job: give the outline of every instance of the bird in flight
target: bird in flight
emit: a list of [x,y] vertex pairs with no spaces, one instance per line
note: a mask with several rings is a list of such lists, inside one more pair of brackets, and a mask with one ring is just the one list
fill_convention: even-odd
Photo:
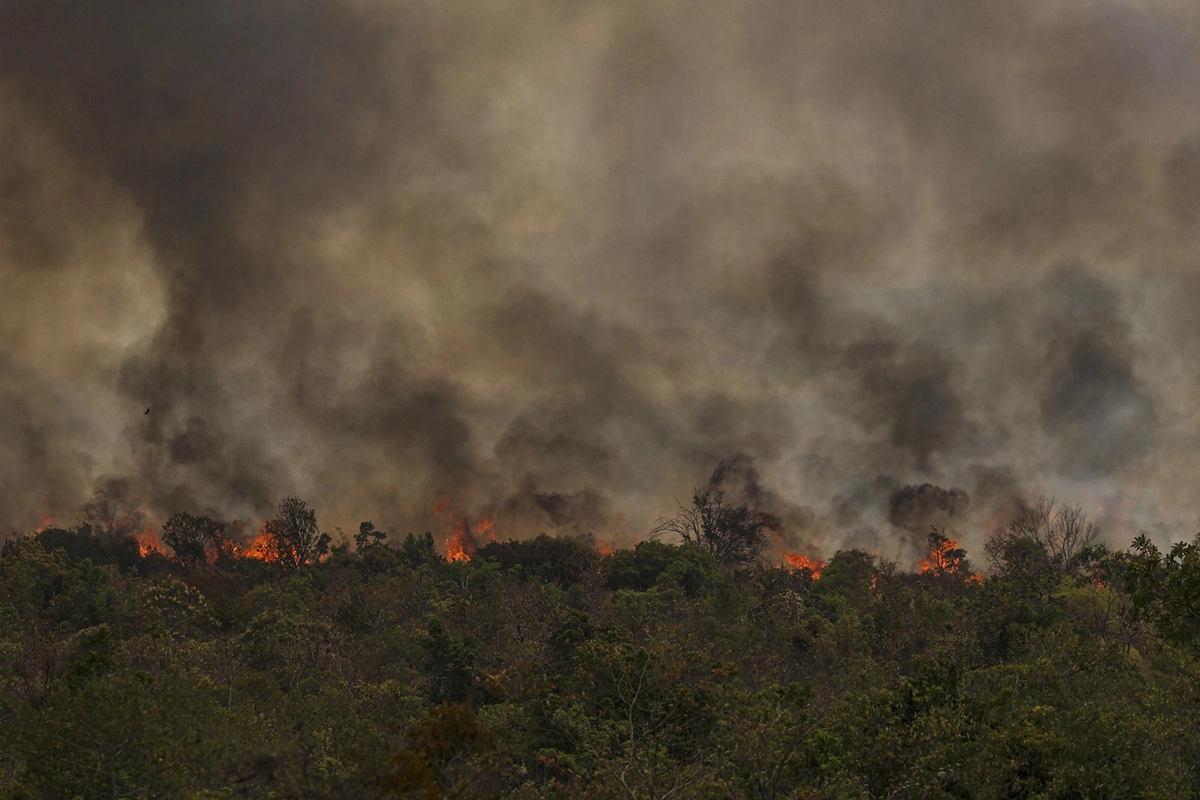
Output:
[[150,412],[150,408],[146,408],[144,415],[148,415]]

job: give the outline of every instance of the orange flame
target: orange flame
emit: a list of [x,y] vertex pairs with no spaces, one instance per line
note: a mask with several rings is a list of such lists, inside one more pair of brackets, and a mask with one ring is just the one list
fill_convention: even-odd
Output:
[[466,551],[465,532],[465,528],[457,528],[446,543],[446,556],[447,560],[452,562],[463,561],[470,561],[470,554]]
[[206,549],[205,554],[205,559],[209,564],[213,564],[223,558],[237,558],[241,549],[241,545],[234,540],[221,535],[213,544]]
[[278,554],[275,550],[271,537],[265,532],[265,522],[260,528],[258,535],[244,543],[238,541],[246,525],[245,521],[237,520],[232,523],[232,527],[238,534],[237,538],[223,537],[209,558],[213,560],[223,554],[233,558],[242,559],[250,559],[271,562],[279,561]]
[[825,561],[819,559],[811,558],[801,554],[788,552],[784,552],[782,556],[785,562],[795,569],[800,570],[807,570],[811,572],[813,579],[819,579],[826,565]]
[[[918,573],[923,574],[941,575],[946,574],[957,574],[963,572],[963,563],[958,542],[948,539],[944,539],[939,543],[935,543],[930,549],[928,559],[921,559],[917,561]],[[969,583],[983,583],[983,573],[968,575],[964,580]]]
[[939,574],[950,571],[956,571],[962,560],[952,552],[958,550],[958,542],[947,539],[931,547],[928,560],[922,559],[918,561],[918,568],[920,573],[935,573]]
[[464,519],[458,523],[450,536],[446,541],[446,557],[448,561],[470,561],[473,554],[479,549],[480,543],[486,537],[487,542],[496,542],[496,537],[493,530],[494,520],[485,518],[479,521],[472,530],[468,520]]
[[600,540],[596,540],[595,545],[595,550],[602,556],[609,556],[614,554],[615,550],[612,544],[606,541]]
[[244,558],[271,562],[278,560],[278,555],[274,550],[270,536],[264,531],[260,531],[259,535],[240,549],[239,556]]
[[147,527],[133,536],[137,540],[140,554],[143,558],[151,553],[166,554],[159,538],[158,532],[151,527]]

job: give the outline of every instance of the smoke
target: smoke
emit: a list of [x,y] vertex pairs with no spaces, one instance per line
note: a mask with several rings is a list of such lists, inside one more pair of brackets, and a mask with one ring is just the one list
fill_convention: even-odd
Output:
[[960,536],[961,527],[970,504],[970,498],[967,492],[957,488],[947,489],[927,483],[905,486],[892,492],[888,500],[887,516],[890,524],[904,531],[911,543],[920,545],[932,528],[948,532],[951,537]]
[[421,524],[437,497],[452,497],[458,513],[495,516],[500,536],[555,531],[635,538],[705,480],[784,519],[790,546],[887,545],[894,492],[923,483],[966,487],[975,521],[1008,512],[1020,496],[1054,495],[1178,537],[1196,526],[1198,340],[1196,252],[1200,188],[1200,12],[1185,2],[1011,3],[998,15],[982,4],[848,0],[733,2],[691,7],[665,2],[488,3],[301,0],[79,3],[0,1],[0,526],[27,530],[48,517],[69,523],[102,480],[126,479],[150,516],[207,511],[223,518],[262,518],[282,495],[304,496],[327,526],[371,519],[393,532]]

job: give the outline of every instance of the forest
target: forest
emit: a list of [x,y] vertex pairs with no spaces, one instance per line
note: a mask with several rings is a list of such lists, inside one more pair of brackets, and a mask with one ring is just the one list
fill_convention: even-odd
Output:
[[842,550],[824,561],[804,554],[770,555],[770,517],[727,503],[719,493],[701,491],[632,549],[613,549],[589,537],[475,541],[444,556],[431,534],[391,536],[364,521],[352,541],[320,532],[315,513],[302,499],[286,498],[252,541],[207,517],[176,513],[149,541],[100,497],[81,524],[13,536],[0,556],[0,796],[15,798],[872,798],[1200,798],[1200,537],[1164,550],[1140,536],[1124,551],[1108,548],[1079,509],[1036,502],[990,537],[981,554],[968,554],[942,530],[927,530],[929,555],[914,567],[859,550]]

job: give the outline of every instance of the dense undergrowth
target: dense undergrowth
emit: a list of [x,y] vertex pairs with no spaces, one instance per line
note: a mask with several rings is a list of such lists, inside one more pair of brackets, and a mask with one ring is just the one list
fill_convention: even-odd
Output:
[[983,580],[973,580],[965,559],[915,575],[858,550],[835,554],[820,574],[765,565],[723,570],[702,547],[651,542],[603,557],[583,541],[546,538],[488,545],[469,562],[447,563],[422,536],[391,546],[375,541],[358,551],[336,546],[323,561],[289,570],[260,560],[224,556],[188,566],[88,532],[50,531],[6,543],[0,563],[0,795],[16,798],[733,797],[774,798],[1171,798],[1200,796],[1200,664],[1196,657],[1200,569],[1193,544],[1163,555],[1141,540],[1129,554],[1093,549],[1069,565],[1056,562],[1031,538],[1010,539]]

